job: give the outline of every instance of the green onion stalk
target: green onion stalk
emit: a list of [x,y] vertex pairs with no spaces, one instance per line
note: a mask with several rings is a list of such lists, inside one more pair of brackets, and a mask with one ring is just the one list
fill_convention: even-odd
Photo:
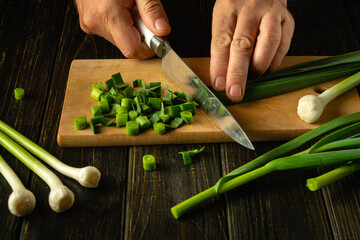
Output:
[[[317,167],[327,165],[343,163],[351,161],[356,162],[359,157],[360,149],[346,149],[360,146],[360,137],[358,136],[360,131],[360,112],[335,119],[316,128],[266,153],[234,170],[220,179],[214,186],[194,196],[175,206],[171,210],[173,216],[177,219],[187,212],[216,196],[274,171],[291,169]],[[284,156],[312,140],[330,132],[332,132],[320,140],[307,150],[290,156]],[[332,131],[342,127],[340,130],[334,132]]]
[[[311,86],[353,74],[360,71],[360,51],[356,51],[345,54],[334,56],[298,64],[288,67],[279,70],[265,75],[259,78],[248,81],[245,94],[242,102],[247,102],[274,96]],[[225,92],[220,92],[214,91],[214,94],[225,104],[237,104],[228,99]]]

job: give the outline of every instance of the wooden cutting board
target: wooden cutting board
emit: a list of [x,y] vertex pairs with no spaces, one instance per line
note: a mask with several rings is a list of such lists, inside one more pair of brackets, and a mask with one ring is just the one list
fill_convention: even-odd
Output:
[[[163,89],[168,83],[174,91],[181,91],[172,80],[161,70],[161,59],[140,60],[130,59],[111,59],[107,60],[74,60],[71,65],[57,138],[59,146],[66,147],[141,145],[168,144],[224,142],[234,141],[224,133],[211,122],[201,110],[195,115],[193,124],[183,126],[160,136],[150,129],[136,136],[127,136],[124,127],[118,128],[114,126],[108,127],[98,126],[98,133],[94,135],[89,128],[82,130],[75,130],[73,121],[76,116],[87,116],[88,122],[91,117],[91,106],[96,105],[96,101],[90,97],[91,85],[96,81],[104,82],[110,78],[113,73],[121,72],[124,82],[129,83],[138,78],[144,79],[146,83],[159,81],[163,82]],[[230,111],[252,141],[289,140],[328,121],[341,116],[360,111],[359,95],[355,89],[339,97],[327,105],[321,118],[314,124],[305,123],[298,117],[296,111],[298,99],[307,94],[316,94],[330,87],[342,79],[332,81],[286,94],[251,102],[233,105],[228,107]],[[204,82],[209,83],[209,58],[189,58],[184,60]],[[289,56],[284,59],[281,67],[292,65],[302,62],[316,59],[321,57],[295,56]]]

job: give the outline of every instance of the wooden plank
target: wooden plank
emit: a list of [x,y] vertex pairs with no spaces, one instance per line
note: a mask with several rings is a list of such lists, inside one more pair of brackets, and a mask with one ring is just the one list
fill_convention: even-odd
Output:
[[[203,152],[197,157],[193,159],[193,164],[185,166],[182,158],[178,152],[202,147],[204,145],[168,145],[160,146],[132,147],[130,153],[128,190],[126,202],[127,206],[125,232],[125,239],[227,239],[227,225],[223,198],[216,199],[208,205],[203,206],[184,217],[179,220],[175,220],[171,214],[170,208],[191,196],[215,184],[214,179],[218,179],[221,173],[220,170],[219,151],[215,145],[211,144],[206,144]],[[144,171],[142,164],[142,157],[146,154],[153,154],[157,162],[157,167],[156,171]]]
[[[141,134],[141,138],[127,135],[124,127],[119,128],[113,127],[97,127],[98,133],[94,135],[90,128],[81,131],[74,129],[73,120],[78,116],[86,116],[88,120],[92,117],[91,106],[95,105],[96,101],[90,97],[91,85],[98,81],[105,82],[113,73],[120,72],[125,82],[131,84],[133,80],[139,78],[144,80],[148,86],[150,82],[161,81],[164,89],[167,84],[175,91],[181,91],[177,85],[161,70],[161,59],[141,60],[78,60],[73,62],[70,70],[58,135],[58,144],[63,147],[86,146],[102,146],[160,144],[170,144],[216,142],[226,142],[233,141],[220,129],[209,120],[203,111],[199,110],[193,124],[187,125],[163,135],[159,135],[149,130]],[[318,94],[317,92],[329,88],[342,79],[338,79],[311,87],[266,99],[262,99],[257,101],[229,106],[229,110],[243,128],[251,140],[255,141],[274,140],[289,140],[332,119],[355,112],[360,111],[360,103],[358,93],[354,90],[345,94],[331,102],[325,109],[321,118],[314,124],[305,123],[297,115],[297,107],[298,99],[307,94]],[[189,66],[193,68],[196,74],[208,84],[209,58],[189,58],[185,60]],[[284,61],[283,66],[287,66],[304,61],[315,59],[317,57],[287,57]],[[163,95],[167,95],[167,91],[163,91]]]
[[64,184],[70,188],[75,194],[75,203],[69,211],[58,214],[53,212],[49,207],[47,200],[49,190],[42,180],[34,176],[32,180],[32,188],[38,197],[38,201],[36,211],[24,221],[24,230],[22,234],[22,239],[121,239],[123,235],[124,224],[126,183],[127,182],[128,148],[124,147],[110,148],[71,148],[63,149],[59,147],[56,141],[56,137],[66,86],[66,81],[71,61],[75,58],[92,58],[96,57],[103,58],[116,58],[121,56],[120,52],[100,37],[86,36],[79,27],[77,12],[73,1],[69,1],[59,46],[59,50],[57,54],[49,88],[49,95],[43,123],[43,130],[40,136],[40,144],[47,150],[67,164],[77,167],[89,165],[95,166],[100,170],[102,177],[98,187],[94,189],[86,189],[73,180],[59,175]]
[[[4,121],[29,138],[37,142],[40,134],[43,114],[45,107],[45,100],[47,96],[54,56],[56,51],[49,51],[49,49],[56,49],[62,23],[58,20],[63,18],[66,1],[1,1],[0,6],[0,13],[1,17],[0,26],[0,73],[2,86],[0,89],[0,119]],[[0,199],[1,204],[0,225],[0,239],[14,239],[19,238],[22,225],[24,218],[19,218],[14,216],[9,212],[7,204],[8,198],[11,192],[10,188],[1,175],[0,180],[0,190],[1,194]],[[30,188],[30,181],[32,173],[29,169],[2,148],[0,148],[0,153],[8,162],[25,185]],[[26,95],[25,99],[21,101],[14,100],[13,92],[16,87],[21,87],[25,89]]]

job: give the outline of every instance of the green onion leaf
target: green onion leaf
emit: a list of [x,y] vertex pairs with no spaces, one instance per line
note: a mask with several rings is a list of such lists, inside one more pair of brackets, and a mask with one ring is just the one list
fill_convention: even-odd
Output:
[[171,121],[170,124],[166,125],[168,128],[176,129],[176,128],[180,127],[183,122],[183,119],[178,117],[177,117]]

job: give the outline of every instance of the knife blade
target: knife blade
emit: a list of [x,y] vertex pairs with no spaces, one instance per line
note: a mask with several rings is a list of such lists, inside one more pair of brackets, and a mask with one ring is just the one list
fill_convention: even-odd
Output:
[[162,70],[177,84],[180,89],[197,102],[203,111],[212,122],[234,140],[241,145],[254,151],[254,147],[244,131],[232,115],[222,103],[200,79],[183,61],[167,42],[164,41],[155,35],[146,27],[141,18],[136,7],[132,9],[132,13],[135,25],[139,31],[143,40],[162,60]]

